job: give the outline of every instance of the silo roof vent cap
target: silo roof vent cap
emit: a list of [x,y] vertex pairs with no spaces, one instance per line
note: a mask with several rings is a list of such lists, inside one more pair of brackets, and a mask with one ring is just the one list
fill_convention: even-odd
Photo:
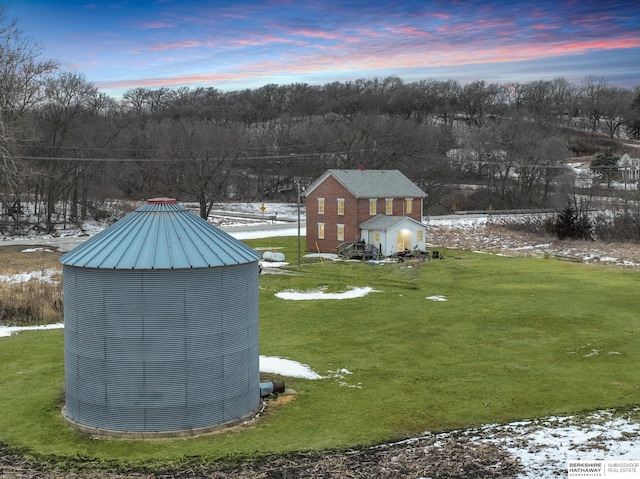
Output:
[[177,202],[175,198],[172,198],[160,197],[158,198],[149,199],[148,198],[147,203],[152,204],[174,204]]

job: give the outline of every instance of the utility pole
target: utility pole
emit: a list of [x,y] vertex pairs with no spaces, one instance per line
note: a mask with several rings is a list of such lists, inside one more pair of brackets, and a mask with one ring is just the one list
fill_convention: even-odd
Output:
[[297,259],[298,268],[301,266],[301,206],[301,197],[300,180],[298,180],[297,185],[297,251],[298,254]]

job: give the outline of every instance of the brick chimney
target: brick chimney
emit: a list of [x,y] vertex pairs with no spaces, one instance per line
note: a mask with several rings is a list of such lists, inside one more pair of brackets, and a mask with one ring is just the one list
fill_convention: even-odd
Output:
[[365,166],[364,162],[359,162],[358,166],[357,167],[358,170],[365,170]]

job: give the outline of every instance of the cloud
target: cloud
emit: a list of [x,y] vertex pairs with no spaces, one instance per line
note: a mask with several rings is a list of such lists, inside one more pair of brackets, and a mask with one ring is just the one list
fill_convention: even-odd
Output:
[[157,44],[149,48],[152,51],[161,51],[182,49],[191,48],[198,48],[206,45],[203,42],[194,40],[190,40],[186,41],[179,41]]
[[139,24],[139,28],[143,30],[150,29],[158,29],[175,28],[176,26],[175,24],[171,23],[157,21],[155,22],[151,22],[143,23]]
[[[184,2],[136,3],[126,10],[114,4],[100,4],[100,8],[84,8],[82,18],[71,18],[64,8],[49,9],[42,14],[51,19],[38,29],[51,37],[46,46],[57,49],[63,67],[70,65],[86,74],[100,89],[206,84],[224,83],[242,85],[263,80],[268,83],[324,78],[340,81],[346,77],[369,77],[404,73],[429,77],[446,71],[453,74],[488,64],[489,80],[510,74],[500,69],[520,61],[520,71],[531,71],[554,58],[581,56],[585,65],[591,62],[592,74],[623,72],[625,83],[639,69],[633,55],[640,46],[640,6],[625,0],[605,2],[508,1],[494,0],[482,2],[454,1],[373,2],[361,0],[339,2],[277,0],[266,2],[243,0],[235,2]],[[594,54],[616,51],[617,64],[605,72],[594,61]],[[569,71],[561,62],[552,62],[556,77],[578,74]],[[76,29],[66,28],[72,21]],[[540,74],[553,74],[543,69]]]

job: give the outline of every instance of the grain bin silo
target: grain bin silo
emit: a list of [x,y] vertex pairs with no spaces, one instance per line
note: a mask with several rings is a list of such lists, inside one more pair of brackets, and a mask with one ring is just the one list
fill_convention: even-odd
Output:
[[172,199],[159,198],[152,200],[61,257],[63,269],[66,404],[62,413],[68,421],[80,429],[100,434],[147,437],[199,433],[240,422],[255,415],[261,406],[258,340],[258,295],[259,253],[192,213]]

